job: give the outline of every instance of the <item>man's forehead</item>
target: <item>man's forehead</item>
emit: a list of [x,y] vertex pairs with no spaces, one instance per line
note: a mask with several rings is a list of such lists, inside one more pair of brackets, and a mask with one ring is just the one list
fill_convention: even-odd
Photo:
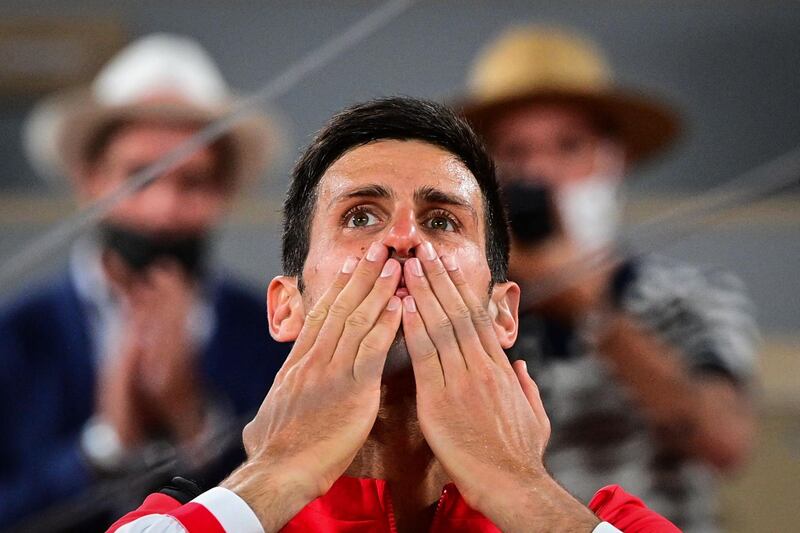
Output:
[[[162,154],[171,150],[199,131],[198,127],[178,124],[174,125],[143,122],[144,123],[135,122],[123,125],[111,135],[104,149],[106,154],[135,158],[144,157],[158,157]],[[193,152],[187,159],[191,159],[195,154],[206,155],[216,152],[216,144],[209,144]]]
[[496,133],[502,133],[503,129],[497,127],[512,125],[565,130],[587,131],[593,133],[602,133],[595,127],[602,117],[584,106],[563,102],[548,102],[530,102],[507,110],[493,119],[491,129]]
[[324,206],[365,187],[377,185],[396,198],[415,198],[425,197],[419,193],[426,190],[440,191],[472,205],[479,206],[480,189],[474,176],[456,156],[436,146],[419,141],[390,141],[377,142],[355,148],[346,153],[330,166],[321,179],[318,191],[318,200]]

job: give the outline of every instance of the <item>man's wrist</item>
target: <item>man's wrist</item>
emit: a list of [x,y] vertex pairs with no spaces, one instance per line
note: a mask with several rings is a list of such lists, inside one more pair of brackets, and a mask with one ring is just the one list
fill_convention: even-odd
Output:
[[304,507],[319,495],[312,487],[290,472],[265,463],[260,460],[248,460],[219,485],[237,494],[253,511],[261,523],[266,533],[280,530],[284,525]]
[[508,510],[507,516],[512,517],[510,523],[503,527],[503,531],[524,532],[538,529],[556,532],[592,532],[601,522],[594,513],[572,496],[545,472],[537,475],[529,483],[525,483],[518,491],[519,497],[507,500],[514,507]]

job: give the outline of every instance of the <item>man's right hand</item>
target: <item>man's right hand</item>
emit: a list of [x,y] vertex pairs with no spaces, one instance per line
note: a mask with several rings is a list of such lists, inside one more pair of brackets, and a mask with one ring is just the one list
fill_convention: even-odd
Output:
[[401,265],[394,259],[388,259],[388,249],[375,242],[363,259],[348,258],[331,286],[309,313],[292,350],[255,418],[245,429],[243,435],[248,461],[221,484],[241,496],[255,512],[266,531],[276,531],[313,499],[324,494],[344,472],[366,440],[377,416],[380,399],[381,375],[388,351],[395,338],[401,319],[401,302],[394,294],[401,275]]

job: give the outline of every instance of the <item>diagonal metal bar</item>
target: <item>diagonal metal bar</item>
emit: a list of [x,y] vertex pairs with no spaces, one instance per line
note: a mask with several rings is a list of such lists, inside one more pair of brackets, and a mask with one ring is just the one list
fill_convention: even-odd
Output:
[[11,284],[28,272],[31,267],[38,264],[91,227],[123,200],[145,187],[201,149],[224,135],[240,120],[247,117],[253,110],[286,94],[303,79],[313,72],[318,70],[345,52],[375,33],[415,4],[417,0],[390,0],[369,13],[338,34],[291,65],[256,92],[242,100],[225,116],[210,124],[160,159],[132,176],[126,183],[111,193],[72,215],[34,241],[0,265],[0,286]]
[[542,280],[534,287],[527,287],[520,304],[520,309],[528,309],[544,301],[576,283],[599,269],[610,268],[626,260],[662,250],[673,244],[723,223],[726,213],[737,207],[756,202],[773,195],[796,188],[800,183],[800,146],[783,155],[767,162],[684,202],[635,226],[628,231],[609,249],[585,254],[559,272]]

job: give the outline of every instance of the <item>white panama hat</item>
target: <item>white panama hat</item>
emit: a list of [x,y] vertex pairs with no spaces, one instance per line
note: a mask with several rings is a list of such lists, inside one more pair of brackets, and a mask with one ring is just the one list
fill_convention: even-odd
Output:
[[[141,121],[196,125],[200,128],[230,112],[234,99],[214,62],[200,45],[190,38],[160,33],[141,38],[120,51],[100,72],[90,86],[70,89],[50,95],[35,105],[26,122],[23,134],[24,146],[34,170],[50,181],[74,176],[75,171],[83,167],[88,147],[107,126],[119,121]],[[278,136],[272,123],[261,113],[255,112],[238,121],[226,135],[231,143],[234,161],[228,178],[239,184],[255,179],[265,168],[278,145]]]

